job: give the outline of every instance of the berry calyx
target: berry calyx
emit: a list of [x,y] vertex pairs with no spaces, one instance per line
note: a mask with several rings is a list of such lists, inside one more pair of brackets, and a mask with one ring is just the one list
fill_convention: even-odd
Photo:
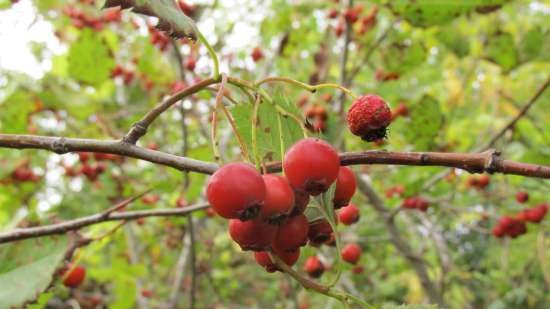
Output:
[[528,193],[524,191],[521,191],[516,193],[516,199],[518,203],[523,203],[527,202],[529,197]]
[[206,193],[208,201],[217,213],[224,218],[233,219],[249,220],[257,217],[266,197],[266,188],[262,177],[253,166],[245,163],[229,163],[216,171],[211,177],[208,182]]
[[339,168],[338,176],[336,182],[336,187],[333,200],[334,208],[337,209],[342,207],[348,204],[354,194],[356,190],[356,183],[355,176],[353,172],[349,167],[344,166]]
[[309,223],[306,216],[303,214],[290,218],[282,225],[280,227],[273,243],[273,247],[276,252],[291,251],[295,250],[307,243],[309,227]]
[[266,189],[266,196],[263,205],[260,210],[260,217],[265,221],[272,224],[280,224],[289,214],[294,206],[295,202],[294,193],[285,177],[270,174],[262,175]]
[[374,95],[363,95],[355,100],[348,111],[347,118],[348,127],[353,134],[359,136],[364,140],[370,142],[386,137],[386,127],[390,124],[392,115],[389,107],[385,101],[381,97]]
[[328,221],[324,219],[320,219],[322,220],[317,220],[309,224],[308,235],[309,240],[311,245],[316,246],[324,243],[331,240],[331,236],[333,232],[332,228]]
[[316,257],[318,256],[312,256],[308,258],[304,264],[304,271],[311,277],[315,278],[319,278],[323,273],[325,269],[325,268],[324,264]]
[[355,205],[350,203],[350,204],[340,209],[338,213],[338,218],[339,222],[341,222],[345,225],[350,225],[357,222],[358,221],[360,217],[359,212],[359,208]]
[[351,244],[348,244],[342,249],[341,254],[342,259],[347,262],[351,264],[356,264],[359,260],[362,252],[361,248],[358,244],[354,243],[349,243]]
[[285,175],[293,187],[304,190],[311,195],[318,195],[326,191],[337,178],[340,165],[340,161],[337,153],[331,145],[319,139],[313,138],[306,138],[298,142],[291,147],[285,155],[283,162],[283,168]]
[[271,225],[259,220],[254,220],[242,221],[238,219],[231,219],[229,222],[229,233],[231,238],[240,246],[243,251],[262,251],[268,248],[274,240],[277,233],[277,226]]
[[289,216],[292,217],[302,214],[305,210],[310,201],[310,197],[308,193],[300,189],[295,189],[294,187],[293,191],[294,193],[294,205],[292,210]]
[[63,279],[63,283],[66,287],[75,288],[77,287],[84,281],[86,273],[86,270],[84,266],[78,265],[69,264],[61,273],[61,275]]

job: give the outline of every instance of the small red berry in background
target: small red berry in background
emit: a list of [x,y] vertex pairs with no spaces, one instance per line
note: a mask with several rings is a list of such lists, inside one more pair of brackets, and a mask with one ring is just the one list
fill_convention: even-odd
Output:
[[259,173],[252,165],[244,163],[230,163],[223,166],[214,173],[210,178],[207,185],[206,193],[208,201],[214,209],[216,213],[225,218],[247,220],[257,217],[266,197],[266,190],[263,178]]
[[252,52],[251,55],[252,58],[254,62],[258,62],[259,60],[263,59],[264,55],[262,49],[259,47],[255,47]]
[[273,247],[275,250],[280,252],[285,251],[292,251],[306,244],[308,239],[309,223],[307,217],[302,214],[297,216],[290,218],[283,224],[279,228],[276,236],[273,242]]
[[339,13],[337,9],[335,8],[331,8],[333,9],[330,9],[327,15],[328,18],[333,19],[337,17],[338,17]]
[[395,196],[399,197],[403,195],[405,192],[405,187],[402,185],[397,185],[390,188],[385,191],[385,196],[388,198],[392,198]]
[[196,66],[196,59],[194,57],[190,57],[186,59],[185,64],[185,68],[190,71],[194,71],[194,70]]
[[310,194],[316,196],[326,191],[337,178],[340,166],[340,161],[337,153],[333,147],[327,143],[319,139],[313,138],[306,138],[293,145],[284,156],[283,164],[283,168],[285,175],[293,187],[304,190]]
[[345,24],[343,20],[339,20],[335,28],[335,33],[336,37],[340,37],[343,33],[345,29]]
[[363,140],[371,142],[386,137],[386,129],[391,121],[391,111],[388,105],[381,97],[374,95],[363,95],[355,100],[348,111],[347,118],[348,127],[353,134],[361,137]]
[[78,265],[69,264],[61,273],[61,278],[62,276],[63,283],[66,287],[75,288],[79,286],[84,281],[86,274],[86,270],[84,266]]
[[525,209],[518,213],[516,217],[519,220],[524,222],[537,223],[541,222],[544,218],[548,210],[548,205],[544,203],[538,205],[534,207]]
[[294,193],[286,178],[276,175],[270,174],[262,175],[266,189],[266,196],[263,205],[260,210],[260,216],[263,220],[273,224],[281,223],[289,214],[291,212],[295,202]]
[[425,199],[424,198],[419,196],[414,196],[416,197],[410,197],[405,199],[402,204],[401,207],[408,209],[417,209],[421,211],[426,211],[429,207],[429,202]]
[[359,209],[356,205],[350,203],[350,204],[340,209],[338,213],[338,221],[343,223],[345,225],[350,225],[357,222],[360,218]]
[[156,194],[148,194],[144,196],[141,199],[142,202],[147,205],[151,205],[156,203],[160,200],[160,196]]
[[263,251],[271,245],[277,233],[278,227],[274,225],[268,224],[260,220],[254,220],[242,221],[238,219],[231,219],[229,222],[229,233],[231,238],[245,251],[249,250],[254,251]]
[[318,278],[324,273],[325,267],[323,263],[315,256],[312,256],[308,258],[304,264],[304,270],[309,276],[314,278]]
[[141,291],[141,295],[146,298],[149,298],[153,296],[153,292],[149,289],[142,289]]
[[359,260],[362,252],[361,248],[358,244],[354,243],[349,243],[351,244],[348,244],[342,249],[341,256],[343,260],[351,264],[356,264]]
[[352,273],[357,275],[363,273],[364,269],[363,266],[359,265],[355,265],[352,269]]
[[516,198],[517,202],[522,203],[524,203],[528,201],[529,197],[528,193],[524,191],[521,191],[516,193]]
[[336,187],[333,200],[334,208],[337,209],[342,207],[348,204],[354,194],[356,190],[356,181],[355,176],[352,170],[348,166],[344,166],[339,168],[338,176],[336,182]]
[[187,205],[187,201],[183,197],[179,197],[176,201],[176,207],[178,208],[182,208],[186,206]]

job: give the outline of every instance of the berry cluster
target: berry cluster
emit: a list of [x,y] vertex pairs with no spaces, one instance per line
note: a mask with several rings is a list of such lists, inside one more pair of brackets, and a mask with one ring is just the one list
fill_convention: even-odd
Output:
[[523,210],[514,216],[503,216],[499,219],[497,224],[492,228],[492,233],[495,237],[500,238],[507,236],[513,238],[515,238],[527,232],[526,222],[535,223],[540,223],[544,218],[547,212],[549,207],[547,204],[543,203],[531,208],[528,208]]
[[34,172],[29,166],[28,163],[24,163],[26,164],[19,165],[11,174],[11,179],[15,182],[38,182],[42,177]]
[[413,196],[415,197],[410,197],[405,199],[402,204],[401,207],[405,208],[406,209],[416,209],[425,212],[429,207],[430,206],[428,201],[424,198],[420,196]]
[[[65,174],[70,177],[76,177],[80,175],[84,175],[89,181],[96,181],[99,176],[105,171],[107,167],[106,162],[121,162],[123,159],[123,157],[111,154],[105,153],[100,153],[78,152],[79,160],[80,164],[81,163],[80,167],[70,166],[64,166],[65,170]],[[96,162],[91,162],[93,158]]]
[[[255,261],[269,272],[273,272],[278,269],[267,252],[271,251],[290,267],[299,259],[300,248],[309,242],[313,246],[334,242],[334,234],[331,225],[325,220],[317,220],[310,223],[304,213],[311,196],[316,196],[327,191],[332,184],[336,183],[333,204],[334,209],[341,208],[338,214],[339,221],[349,225],[359,220],[359,209],[354,205],[349,203],[356,189],[355,178],[350,168],[341,166],[338,154],[327,142],[313,138],[306,138],[293,145],[284,156],[283,165],[284,176],[269,174],[262,175],[251,165],[244,163],[228,163],[215,172],[209,180],[206,191],[207,199],[217,214],[229,220],[229,236],[244,250],[254,251]],[[343,259],[353,264],[357,262],[361,251],[359,245],[353,244],[350,249],[346,249],[341,252]],[[314,277],[322,274],[325,268],[321,262],[310,258],[305,270]]]
[[472,176],[468,178],[467,183],[468,187],[474,188],[480,190],[486,189],[490,183],[490,178],[488,175],[484,174],[483,175],[477,176]]
[[373,28],[376,23],[376,16],[378,12],[378,7],[374,6],[365,14],[362,16],[363,11],[364,9],[363,5],[359,4],[353,7],[345,9],[342,14],[335,8],[330,9],[327,14],[328,19],[338,19],[334,29],[336,37],[340,37],[343,33],[345,29],[345,23],[348,22],[353,28],[354,32],[358,35],[363,35]]
[[96,31],[100,31],[104,28],[107,23],[113,23],[120,22],[121,18],[121,12],[120,8],[111,8],[104,10],[103,15],[95,17],[87,14],[83,11],[73,6],[69,5],[63,8],[64,14],[68,16],[71,20],[72,25],[79,29],[86,28],[90,28]]

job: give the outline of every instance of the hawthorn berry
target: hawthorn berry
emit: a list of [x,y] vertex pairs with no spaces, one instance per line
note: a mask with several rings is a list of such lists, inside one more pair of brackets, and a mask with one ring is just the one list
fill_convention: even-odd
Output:
[[182,208],[186,206],[187,204],[187,200],[186,202],[185,198],[180,196],[176,201],[176,207],[178,208]]
[[326,242],[330,240],[333,233],[333,229],[327,220],[321,219],[310,223],[308,231],[308,237],[310,244],[314,246],[319,245]]
[[337,9],[335,8],[333,8],[329,10],[328,15],[327,13],[328,18],[333,19],[337,17],[338,17],[339,13]]
[[263,220],[273,224],[279,224],[288,216],[294,206],[295,200],[293,189],[290,186],[286,178],[277,175],[267,174],[262,176],[265,184],[266,192],[264,203],[260,210],[260,216]]
[[517,202],[522,203],[523,203],[527,202],[529,197],[528,193],[524,191],[521,191],[516,193],[516,198]]
[[345,225],[350,225],[358,221],[360,216],[359,213],[359,208],[355,205],[350,203],[350,204],[340,209],[338,213],[338,221],[343,223]]
[[255,47],[252,52],[251,55],[252,58],[254,62],[257,62],[263,58],[264,56],[263,52],[260,47]]
[[359,265],[355,265],[352,269],[352,273],[355,274],[359,274],[363,273],[364,269],[363,266]]
[[309,276],[314,278],[318,278],[324,273],[325,267],[323,263],[316,257],[318,256],[311,256],[305,261],[304,266],[304,270]]
[[336,187],[333,200],[334,208],[337,209],[342,207],[348,204],[354,194],[356,190],[356,183],[355,176],[352,170],[349,167],[343,166],[339,168],[338,176],[336,182]]
[[337,178],[340,165],[340,161],[337,153],[331,145],[319,139],[313,138],[307,138],[298,142],[291,147],[285,155],[283,162],[283,168],[285,175],[293,187],[304,190],[310,194],[316,196],[326,191]]
[[[267,272],[271,273],[279,270],[266,251],[260,251],[258,252],[254,252],[254,256],[257,263],[261,266],[265,268]],[[299,248],[295,250],[279,252],[275,251],[275,253],[285,264],[289,266],[293,266],[297,261],[299,257],[300,253],[300,249]]]
[[414,196],[416,197],[410,197],[405,199],[402,204],[401,207],[408,209],[417,209],[425,212],[429,207],[429,202],[425,199],[424,198],[419,196]]
[[296,249],[306,244],[308,239],[309,223],[306,216],[303,214],[297,216],[289,218],[285,223],[281,225],[278,231],[273,243],[273,247],[276,252],[291,251]]
[[229,222],[229,233],[231,238],[240,246],[242,250],[261,251],[269,247],[272,243],[277,233],[278,227],[264,222],[258,219],[254,220],[242,221],[238,219],[231,219]]
[[85,267],[84,267],[80,265],[69,264],[61,273],[61,278],[62,276],[63,283],[66,287],[75,288],[79,286],[84,280],[85,279],[86,271]]
[[141,291],[141,295],[145,298],[150,298],[154,295],[153,294],[152,290],[148,289],[142,289]]
[[263,178],[259,173],[252,165],[244,163],[229,163],[216,171],[211,177],[208,182],[206,191],[207,199],[210,204],[219,215],[225,218],[247,220],[257,217],[266,197],[266,189]]
[[309,204],[310,198],[309,194],[303,190],[293,188],[294,196],[294,205],[292,210],[289,216],[291,217],[296,216],[302,214],[305,210],[308,204]]
[[386,129],[391,121],[391,110],[385,101],[380,97],[376,95],[363,95],[356,99],[348,111],[347,118],[348,127],[353,134],[361,137],[363,140],[371,142],[386,137]]
[[526,210],[526,221],[533,223],[537,223],[541,222],[544,218],[548,210],[548,205],[544,203],[543,204],[539,204],[539,205],[532,208]]
[[351,264],[356,264],[359,260],[362,252],[361,248],[358,244],[354,243],[350,243],[345,246],[344,247],[341,252],[341,256],[343,260]]
[[190,71],[194,71],[196,64],[196,59],[193,57],[189,57],[188,59],[187,57],[185,64],[185,68]]

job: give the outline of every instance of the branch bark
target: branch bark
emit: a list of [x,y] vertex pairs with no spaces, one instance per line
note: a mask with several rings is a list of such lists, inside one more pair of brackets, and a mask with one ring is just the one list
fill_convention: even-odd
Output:
[[64,222],[56,224],[21,229],[17,229],[4,233],[0,233],[0,244],[23,239],[36,238],[49,235],[62,234],[96,224],[109,221],[132,220],[140,218],[159,216],[159,217],[176,216],[185,216],[192,212],[204,209],[210,206],[206,203],[202,203],[183,208],[146,210],[119,212],[105,214],[105,212],[100,213]]

